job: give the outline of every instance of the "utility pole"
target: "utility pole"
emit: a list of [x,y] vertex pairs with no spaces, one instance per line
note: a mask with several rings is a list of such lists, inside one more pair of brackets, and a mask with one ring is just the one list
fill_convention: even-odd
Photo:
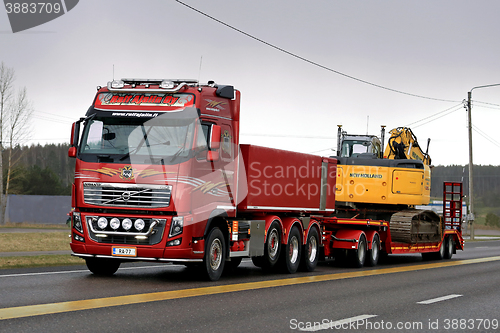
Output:
[[468,130],[469,152],[469,169],[468,167],[469,175],[469,210],[468,219],[470,230],[470,239],[474,241],[474,224],[473,203],[473,161],[472,138],[472,132],[471,109],[471,100],[473,87],[468,93],[467,107],[468,113]]
[[469,196],[469,211],[468,220],[470,224],[470,236],[471,240],[474,240],[474,219],[475,221],[473,206],[474,208],[473,201],[473,163],[472,140],[472,123],[471,119],[472,99],[472,92],[474,89],[490,87],[495,86],[500,86],[500,84],[492,84],[490,85],[486,85],[473,87],[468,93],[467,105],[468,117],[468,128],[469,150],[469,192],[468,190]]

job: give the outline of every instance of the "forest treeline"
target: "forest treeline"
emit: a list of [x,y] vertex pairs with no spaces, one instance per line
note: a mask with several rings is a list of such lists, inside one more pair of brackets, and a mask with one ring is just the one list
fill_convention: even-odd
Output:
[[[48,144],[43,146],[38,144],[29,146],[18,146],[13,149],[13,155],[14,166],[12,172],[12,177],[9,189],[9,194],[57,195],[71,195],[71,186],[73,182],[75,159],[69,158],[67,154],[69,146],[68,144]],[[474,195],[476,204],[489,207],[500,207],[500,166],[487,166],[475,165],[473,170],[474,176]],[[452,165],[450,166],[436,166],[432,168],[432,176],[431,197],[441,199],[443,190],[442,185],[444,181],[460,181],[464,183],[464,195],[468,194],[468,166]],[[7,148],[3,153],[6,161]],[[4,185],[6,178],[6,174],[4,174]]]
[[[75,159],[68,158],[68,144],[48,144],[43,146],[41,144],[28,146],[16,146],[12,152],[12,158],[13,164],[8,193],[13,194],[40,195],[71,195],[71,187],[74,177]],[[4,168],[3,180],[5,193],[7,174],[7,168]],[[3,150],[3,161],[7,160],[8,149]]]
[[[475,204],[486,207],[500,207],[500,166],[492,166],[474,165],[473,170],[473,176],[474,186],[473,191]],[[432,168],[431,191],[431,197],[438,198],[442,198],[443,186],[443,181],[454,181],[463,182],[463,187],[464,195],[468,195],[469,183],[469,171],[468,166],[453,165],[451,166],[436,166]]]

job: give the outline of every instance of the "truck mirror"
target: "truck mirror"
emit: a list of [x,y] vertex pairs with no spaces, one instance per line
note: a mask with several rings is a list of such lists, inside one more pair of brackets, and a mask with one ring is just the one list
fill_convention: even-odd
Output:
[[72,125],[70,141],[70,147],[68,151],[68,157],[72,157],[72,158],[76,157],[77,148],[78,142],[80,123],[75,121]]
[[209,162],[213,162],[219,160],[219,152],[217,151],[207,151],[207,161]]
[[212,150],[219,149],[220,145],[221,131],[221,127],[218,125],[212,125],[211,128],[210,135],[209,146],[210,150]]
[[76,123],[75,121],[72,125],[71,131],[70,144],[72,147],[74,143],[74,132]]
[[74,122],[72,125],[71,136],[71,140],[70,145],[73,147],[77,147],[78,145],[78,141],[80,126],[80,122]]
[[74,147],[70,147],[68,151],[68,157],[75,158],[76,156],[76,147],[72,146]]

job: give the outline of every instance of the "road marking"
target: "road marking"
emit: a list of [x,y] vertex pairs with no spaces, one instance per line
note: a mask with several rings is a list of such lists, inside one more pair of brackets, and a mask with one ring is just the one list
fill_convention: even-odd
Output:
[[417,304],[430,304],[434,303],[451,299],[463,296],[463,295],[456,294],[452,294],[450,295],[444,296],[428,300],[417,302]]
[[339,320],[332,322],[326,323],[316,326],[308,327],[310,328],[298,329],[301,331],[317,331],[331,329],[349,329],[351,326],[355,328],[357,327],[357,322],[366,320],[370,318],[377,317],[377,315],[362,315],[354,317]]
[[263,281],[188,289],[151,293],[120,296],[85,300],[23,306],[8,308],[0,308],[0,320],[66,312],[142,303],[167,300],[228,293],[242,291],[253,290],[302,284],[337,280],[350,278],[374,276],[379,275],[407,272],[430,269],[496,261],[500,261],[500,256],[464,260],[448,261],[402,267],[375,269],[360,271],[309,276]]
[[[64,274],[79,273],[86,273],[90,274],[89,270],[85,269],[85,270],[60,271],[44,272],[26,273],[14,274],[10,274],[0,275],[0,278],[9,277],[35,276],[42,275]],[[161,265],[149,266],[127,267],[123,267],[119,269],[119,271],[126,270],[142,269],[153,268],[171,267],[174,266],[183,266],[181,265],[170,265],[165,264]]]

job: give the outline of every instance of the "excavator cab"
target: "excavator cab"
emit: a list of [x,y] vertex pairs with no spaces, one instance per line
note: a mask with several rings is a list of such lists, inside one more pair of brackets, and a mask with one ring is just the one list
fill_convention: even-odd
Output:
[[376,158],[380,157],[381,149],[381,145],[380,141],[377,137],[373,136],[360,136],[344,135],[341,146],[340,157],[359,157]]

